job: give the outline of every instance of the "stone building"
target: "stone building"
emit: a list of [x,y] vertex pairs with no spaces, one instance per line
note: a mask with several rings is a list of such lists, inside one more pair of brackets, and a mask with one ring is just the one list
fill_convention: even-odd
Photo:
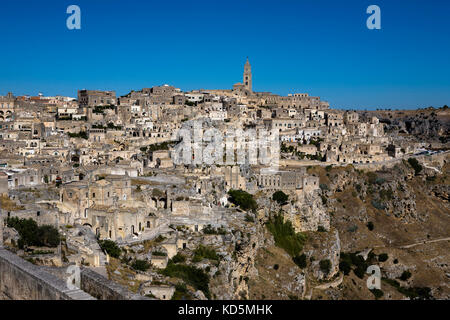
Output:
[[5,121],[11,121],[13,118],[14,109],[15,103],[15,99],[12,93],[11,92],[6,95],[8,96],[0,96],[0,122]]
[[256,175],[257,184],[259,188],[269,190],[302,190],[308,192],[319,188],[319,178],[315,176],[310,176],[303,172],[295,171],[297,172],[285,171],[279,171],[275,172],[261,172]]
[[115,91],[110,91],[88,90],[78,90],[78,102],[80,107],[92,107],[106,105],[116,105],[116,95]]

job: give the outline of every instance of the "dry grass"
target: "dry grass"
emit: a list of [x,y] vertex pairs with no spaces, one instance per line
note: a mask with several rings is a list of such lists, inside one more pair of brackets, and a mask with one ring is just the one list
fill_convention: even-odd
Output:
[[[136,272],[128,267],[121,264],[120,260],[110,257],[110,263],[106,266],[108,277],[109,279],[114,281],[128,288],[131,292],[137,293],[140,285],[142,282],[135,279]],[[117,270],[121,273],[119,275],[113,272]],[[123,267],[120,270],[119,267]]]
[[23,210],[26,208],[23,206],[17,206],[15,202],[10,199],[9,198],[9,197],[5,195],[1,195],[0,198],[0,208],[6,211],[16,211]]
[[[249,289],[249,299],[272,299],[276,300],[285,299],[283,300],[289,299],[289,296],[300,298],[300,292],[291,292],[286,289],[286,284],[293,283],[295,275],[297,275],[301,270],[294,263],[289,255],[281,248],[275,246],[271,246],[266,248],[261,248],[258,252],[255,261],[255,265],[258,271],[258,276],[254,278],[250,278],[248,283]],[[274,270],[274,265],[278,265],[278,270]]]

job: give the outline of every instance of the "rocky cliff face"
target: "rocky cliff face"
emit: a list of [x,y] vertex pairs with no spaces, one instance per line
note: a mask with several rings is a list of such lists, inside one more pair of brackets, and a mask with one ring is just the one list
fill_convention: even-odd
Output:
[[387,133],[404,134],[406,133],[417,138],[421,141],[439,141],[445,143],[449,142],[450,128],[450,112],[448,108],[442,107],[444,108],[431,108],[415,110],[408,110],[390,111],[386,110],[372,111],[360,111],[361,116],[366,117],[375,116],[379,118],[380,122],[385,123],[385,130]]
[[310,193],[303,193],[299,195],[296,202],[288,208],[285,214],[285,218],[291,221],[296,232],[317,231],[319,227],[323,227],[326,231],[330,229],[330,218],[328,213],[322,203],[319,191],[315,191]]
[[[448,200],[449,172],[448,156],[442,161],[429,161],[419,158],[422,169],[417,175],[407,161],[401,162],[393,167],[375,171],[361,171],[354,167],[323,169],[312,168],[321,176],[322,196],[326,198],[326,206],[331,215],[331,227],[338,229],[341,242],[341,252],[354,253],[371,251],[379,257],[370,263],[380,266],[382,277],[388,280],[382,282],[383,299],[427,298],[428,292],[431,297],[444,299],[450,296],[450,292],[445,284],[448,280],[448,255],[450,215],[450,208]],[[368,276],[363,273],[358,276],[351,270],[343,279],[342,284],[338,288],[317,289],[313,290],[312,299],[375,299],[374,295],[367,289],[365,282]],[[400,279],[404,273],[410,274],[409,278]],[[316,248],[307,249],[312,254]],[[384,259],[379,258],[383,253]],[[320,277],[320,273],[314,273]]]
[[257,276],[258,272],[255,266],[255,260],[258,250],[263,247],[272,244],[272,239],[265,239],[262,225],[258,223],[246,226],[247,228],[234,232],[231,241],[231,249],[225,253],[218,267],[219,275],[213,278],[210,286],[212,294],[218,299],[249,299],[248,278]]
[[[329,232],[318,232],[314,234],[309,234],[309,239],[303,251],[307,257],[311,262],[307,269],[308,271],[309,279],[317,281],[329,280],[336,276],[339,271],[339,260],[341,249],[339,234],[338,229],[334,229]],[[330,265],[329,269],[321,268],[320,263],[322,261],[330,261]]]

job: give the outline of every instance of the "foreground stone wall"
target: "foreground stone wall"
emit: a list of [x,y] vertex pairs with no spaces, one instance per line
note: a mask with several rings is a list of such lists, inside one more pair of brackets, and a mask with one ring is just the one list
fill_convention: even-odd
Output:
[[81,271],[81,289],[90,294],[96,298],[100,300],[149,300],[149,298],[135,294],[131,292],[126,288],[106,278],[92,270],[86,268]]
[[72,290],[67,287],[64,281],[21,258],[5,249],[0,248],[0,292],[9,299],[18,300],[95,300],[92,296],[79,289]]

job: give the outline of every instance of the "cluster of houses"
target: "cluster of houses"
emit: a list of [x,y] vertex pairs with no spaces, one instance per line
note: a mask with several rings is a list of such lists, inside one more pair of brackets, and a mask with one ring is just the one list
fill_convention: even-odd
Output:
[[318,177],[308,175],[305,170],[281,169],[277,171],[265,171],[262,166],[243,165],[179,165],[174,163],[172,153],[177,142],[174,133],[190,120],[202,119],[221,132],[231,128],[260,128],[278,131],[282,156],[301,163],[306,156],[319,162],[350,164],[380,162],[414,150],[414,146],[398,148],[392,138],[385,135],[382,123],[376,118],[362,119],[357,112],[330,109],[327,102],[307,94],[277,95],[267,92],[253,92],[251,68],[248,59],[244,68],[243,82],[235,84],[231,90],[197,90],[185,92],[168,84],[131,92],[123,96],[117,96],[115,91],[79,90],[77,97],[15,96],[11,93],[0,98],[0,193],[16,203],[16,208],[2,209],[2,215],[34,218],[42,222],[62,225],[80,225],[90,228],[97,237],[125,243],[154,237],[170,226],[184,225],[196,232],[207,225],[225,225],[230,216],[225,213],[228,206],[227,190],[240,189],[253,193],[259,190],[280,190],[309,192],[319,188]]

